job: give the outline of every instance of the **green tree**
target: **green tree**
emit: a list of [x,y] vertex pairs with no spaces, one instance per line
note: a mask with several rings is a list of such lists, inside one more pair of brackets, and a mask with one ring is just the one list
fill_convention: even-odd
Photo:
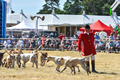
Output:
[[64,12],[60,10],[59,7],[60,3],[59,5],[59,0],[45,0],[46,4],[43,5],[43,9],[38,12],[37,14],[51,14],[52,10],[54,9],[57,14],[60,13]]
[[[94,14],[99,15],[109,15],[109,10],[111,6],[114,2],[116,0],[96,0],[98,1],[94,0],[83,0],[82,4],[83,6],[83,10],[85,10],[86,14],[92,15],[92,14],[96,15]],[[115,11],[115,13],[116,11],[119,16],[120,14],[120,6],[118,6]]]
[[83,6],[83,10],[85,10],[86,14],[96,14],[95,4],[95,0],[83,0],[82,3],[84,7]]
[[11,11],[12,14],[16,12],[12,10]]
[[64,5],[63,11],[64,9],[65,14],[77,14],[82,10],[81,1],[82,0],[67,0]]

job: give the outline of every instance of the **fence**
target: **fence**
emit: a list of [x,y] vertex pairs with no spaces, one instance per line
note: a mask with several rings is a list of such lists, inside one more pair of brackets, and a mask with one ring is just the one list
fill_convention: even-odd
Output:
[[[57,43],[60,41],[58,39],[48,38],[50,39],[46,38],[43,42],[41,39],[42,38],[0,38],[0,49],[13,49],[17,47],[17,48],[21,47],[19,46],[22,45],[22,48],[26,50],[31,50],[35,49],[39,46],[41,45],[42,46],[41,49],[46,50],[44,49],[48,50],[47,49],[51,50],[49,49],[54,47],[54,48],[60,48],[57,46],[61,43]],[[51,43],[55,43],[56,44],[55,47],[54,46],[55,45]]]
[[[58,50],[65,51],[63,50],[72,51],[77,51],[78,49],[78,39],[65,39],[61,41],[59,39],[47,38],[44,40],[43,40],[40,38],[0,38],[0,49],[13,49],[17,47],[17,48],[21,47],[19,46],[22,45],[22,49],[25,50],[31,50],[35,49],[39,46],[41,45],[41,48],[39,49],[44,50]],[[118,40],[114,40],[104,39],[102,40],[95,40],[95,47],[96,51],[101,52],[101,51],[103,52],[107,52],[105,51],[110,52],[119,52],[120,50],[120,41]]]

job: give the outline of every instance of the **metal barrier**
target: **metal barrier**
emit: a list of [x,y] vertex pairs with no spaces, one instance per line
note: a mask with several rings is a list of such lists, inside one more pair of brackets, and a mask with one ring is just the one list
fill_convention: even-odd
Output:
[[[19,46],[22,45],[22,49],[25,50],[33,50],[37,48],[37,47],[41,45],[41,48],[39,49],[44,50],[58,50],[65,51],[63,50],[72,51],[77,51],[78,49],[78,39],[64,39],[61,41],[58,39],[51,38],[47,38],[43,41],[42,42],[42,38],[0,38],[0,49],[13,49],[17,47],[17,48],[21,47]],[[101,49],[96,48],[96,51],[99,52],[109,52],[109,51],[106,47],[106,43],[112,41],[115,43],[115,42],[120,41],[120,40],[114,40],[104,39],[102,40],[102,39],[98,40],[96,40],[94,41],[99,41],[100,43],[100,40],[102,41],[104,42],[104,47],[106,48],[101,47],[103,48]],[[119,48],[115,48],[115,45],[113,49],[111,52],[119,52]],[[97,45],[99,44],[95,44],[95,48]]]
[[[42,47],[40,49],[47,50],[54,50],[53,48],[51,49],[50,49],[50,45],[51,47],[52,45],[53,40],[57,41],[53,43],[56,43],[54,44],[58,43],[59,46],[59,43],[58,42],[60,41],[58,39],[48,38],[46,38],[44,42],[43,42],[41,38],[0,38],[0,49],[13,49],[17,47],[17,48],[21,47],[19,46],[22,45],[22,49],[28,50],[32,50],[37,48],[37,47],[41,45]],[[60,47],[55,46],[55,50],[56,49]]]

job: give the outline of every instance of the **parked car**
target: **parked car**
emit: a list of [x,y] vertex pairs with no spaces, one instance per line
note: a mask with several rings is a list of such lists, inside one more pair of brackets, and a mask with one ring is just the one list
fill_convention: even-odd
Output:
[[41,38],[44,33],[45,37],[50,36],[48,37],[54,38],[58,38],[58,34],[57,31],[41,31],[40,30],[39,35]]
[[27,35],[28,34],[31,39],[35,34],[35,32],[33,31],[22,31],[22,34]]

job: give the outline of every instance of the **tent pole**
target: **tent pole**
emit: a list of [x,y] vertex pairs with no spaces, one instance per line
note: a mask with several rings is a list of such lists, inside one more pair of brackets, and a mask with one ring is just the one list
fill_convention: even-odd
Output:
[[93,32],[93,22],[94,20],[92,18],[92,34]]

